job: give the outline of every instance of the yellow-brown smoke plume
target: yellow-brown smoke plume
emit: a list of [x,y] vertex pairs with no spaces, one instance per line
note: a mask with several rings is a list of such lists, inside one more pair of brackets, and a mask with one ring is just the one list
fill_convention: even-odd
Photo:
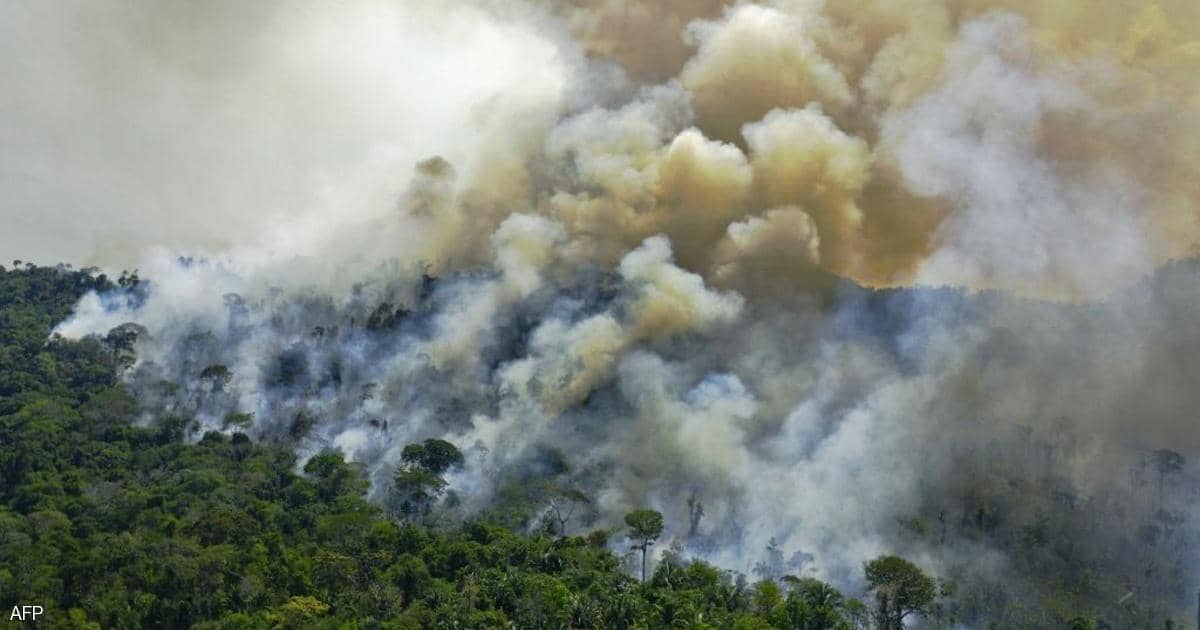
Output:
[[[490,198],[486,186],[471,189],[488,207],[529,206],[566,226],[574,257],[609,265],[650,235],[669,236],[681,264],[711,280],[751,292],[763,279],[751,279],[739,257],[755,258],[757,242],[781,252],[781,239],[794,238],[795,264],[769,266],[798,287],[829,272],[872,285],[918,283],[1011,289],[1033,295],[1078,298],[1102,294],[1140,277],[1166,260],[1192,254],[1200,234],[1196,170],[1200,167],[1200,82],[1193,70],[1200,54],[1200,13],[1191,2],[1111,3],[1096,11],[1082,3],[960,0],[741,2],[718,8],[710,3],[644,3],[612,0],[558,8],[586,53],[624,66],[633,82],[648,86],[624,106],[594,106],[569,115],[551,130],[528,161],[532,186],[518,198]],[[745,237],[747,229],[762,230],[764,213],[787,206],[790,227],[769,239]],[[799,229],[798,212],[808,217],[815,232]]]

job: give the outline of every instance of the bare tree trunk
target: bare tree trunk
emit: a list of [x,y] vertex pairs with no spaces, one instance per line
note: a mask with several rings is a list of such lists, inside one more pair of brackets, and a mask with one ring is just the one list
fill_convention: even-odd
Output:
[[643,584],[646,580],[646,558],[647,548],[644,544],[642,547],[641,576],[641,580]]

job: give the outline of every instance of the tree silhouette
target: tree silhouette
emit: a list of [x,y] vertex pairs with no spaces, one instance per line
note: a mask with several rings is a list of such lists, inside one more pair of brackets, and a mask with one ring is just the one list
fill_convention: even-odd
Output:
[[402,464],[393,475],[393,508],[397,515],[407,520],[412,520],[430,513],[433,505],[445,491],[448,482],[441,475],[453,468],[460,467],[464,461],[461,451],[451,443],[440,439],[432,438],[420,443],[411,443],[404,447],[401,454]]
[[663,530],[663,519],[662,514],[654,510],[646,509],[639,509],[627,514],[624,519],[629,529],[628,537],[633,543],[631,548],[641,551],[641,581],[645,583],[646,575],[646,560],[648,548],[653,545]]
[[869,591],[874,592],[876,600],[875,619],[880,630],[902,630],[904,626],[904,619],[912,614],[925,615],[930,611],[936,595],[936,585],[934,580],[922,572],[920,568],[908,561],[895,555],[883,555],[867,563],[864,568]]
[[558,528],[558,534],[564,538],[567,534],[567,524],[579,507],[590,502],[587,496],[581,490],[574,488],[555,488],[549,501],[550,509]]

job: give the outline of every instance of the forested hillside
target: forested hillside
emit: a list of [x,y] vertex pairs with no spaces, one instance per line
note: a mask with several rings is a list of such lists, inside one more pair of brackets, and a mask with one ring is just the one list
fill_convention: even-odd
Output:
[[[186,418],[160,418],[147,427],[130,424],[138,405],[114,378],[115,351],[110,340],[47,341],[50,328],[85,290],[114,288],[105,277],[66,269],[22,267],[2,274],[1,298],[3,415],[0,419],[0,602],[41,604],[48,612],[47,627],[359,627],[418,628],[847,627],[866,616],[863,605],[814,580],[751,583],[701,562],[664,562],[645,585],[621,570],[621,561],[606,547],[625,548],[625,532],[594,531],[583,537],[521,536],[486,521],[433,527],[390,519],[362,497],[367,485],[354,467],[332,452],[314,457],[299,472],[291,451],[254,444],[243,434],[208,433],[194,445],[183,442]],[[437,466],[425,458],[409,471],[418,476],[434,475]],[[641,542],[654,544],[651,530]]]
[[[0,273],[0,604],[36,603],[47,608],[46,627],[365,628],[894,628],[921,618],[928,627],[949,627],[969,614],[976,622],[1007,607],[1001,627],[1069,624],[1074,628],[1098,627],[1094,620],[1032,603],[1024,616],[1014,614],[1010,602],[958,602],[957,584],[933,578],[901,557],[883,556],[863,565],[862,603],[815,579],[788,575],[760,581],[687,558],[672,549],[642,578],[638,570],[662,533],[662,515],[647,509],[630,513],[620,531],[584,530],[572,523],[572,505],[589,499],[577,493],[560,491],[539,534],[521,535],[504,526],[504,508],[463,524],[439,518],[431,507],[446,487],[441,475],[461,463],[461,453],[450,443],[435,439],[407,447],[391,492],[402,499],[387,512],[363,498],[368,485],[357,468],[333,451],[314,456],[300,468],[290,448],[253,443],[243,432],[208,432],[197,440],[186,440],[189,417],[159,417],[137,424],[138,404],[116,378],[125,358],[120,331],[104,339],[65,340],[48,336],[53,323],[63,318],[77,298],[91,289],[137,292],[138,278],[124,275],[115,283],[93,272],[25,265]],[[1107,627],[1165,627],[1152,616],[1136,612]]]

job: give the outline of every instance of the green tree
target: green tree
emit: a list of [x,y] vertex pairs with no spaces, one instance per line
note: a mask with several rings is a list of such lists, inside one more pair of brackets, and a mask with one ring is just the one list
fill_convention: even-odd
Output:
[[661,513],[650,509],[639,509],[625,515],[624,520],[629,530],[627,535],[632,543],[631,547],[635,550],[641,550],[641,581],[646,582],[646,560],[649,547],[653,545],[663,530],[663,518]]
[[453,468],[460,467],[464,461],[462,453],[452,443],[438,439],[428,439],[421,443],[413,443],[406,445],[401,454],[402,465],[394,473],[390,501],[393,515],[410,521],[430,514],[433,505],[445,492],[447,484],[442,475]]
[[201,383],[205,385],[209,392],[214,393],[222,392],[232,379],[233,375],[227,366],[220,364],[213,364],[203,369],[199,376]]
[[393,475],[393,513],[404,520],[413,520],[429,514],[433,505],[444,493],[447,483],[444,479],[420,467],[401,467]]
[[865,564],[865,575],[869,590],[874,593],[876,604],[874,612],[875,622],[880,630],[902,630],[906,618],[910,615],[925,615],[930,611],[936,596],[936,582],[917,566],[899,556],[883,555]]
[[460,450],[450,442],[440,439],[432,438],[420,443],[412,443],[405,446],[401,454],[402,461],[409,466],[417,466],[435,475],[441,475],[453,468],[461,467],[464,462],[464,458]]
[[800,630],[823,630],[842,627],[847,623],[842,614],[844,599],[842,594],[830,585],[811,577],[797,578],[790,576],[785,576],[782,581],[789,586],[789,590],[785,599],[772,619],[778,627]]
[[304,471],[314,477],[317,487],[318,496],[322,501],[331,502],[341,495],[346,494],[359,495],[366,490],[366,485],[351,465],[345,462],[341,453],[336,451],[325,451],[311,458],[304,467]]
[[121,374],[135,362],[134,347],[138,339],[146,334],[146,329],[136,323],[128,322],[111,329],[105,337],[104,342],[111,354],[111,362],[114,383],[119,378]]

